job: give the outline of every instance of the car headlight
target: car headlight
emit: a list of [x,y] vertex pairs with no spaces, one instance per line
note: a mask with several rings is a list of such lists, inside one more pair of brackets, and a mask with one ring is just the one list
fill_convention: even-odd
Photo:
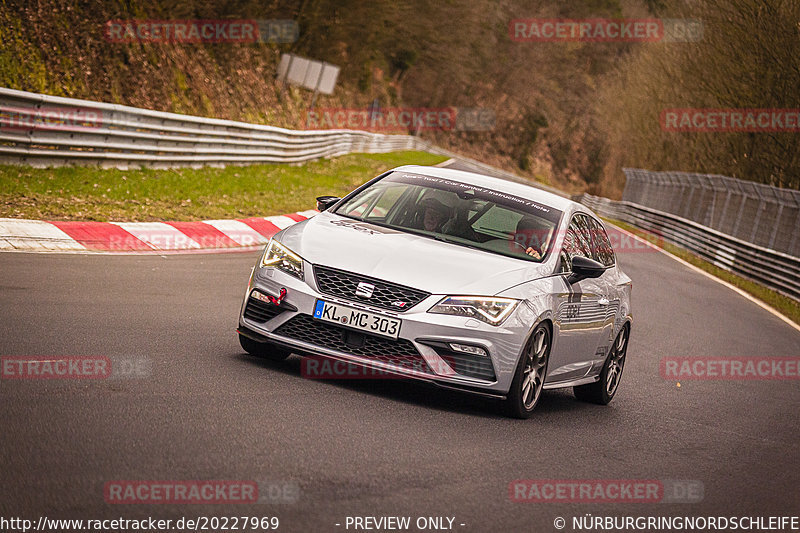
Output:
[[303,259],[288,248],[275,240],[271,239],[260,261],[260,268],[271,266],[279,269],[302,280],[303,278]]
[[508,298],[492,297],[447,296],[429,310],[430,313],[445,314],[474,318],[498,327],[511,313],[520,300]]

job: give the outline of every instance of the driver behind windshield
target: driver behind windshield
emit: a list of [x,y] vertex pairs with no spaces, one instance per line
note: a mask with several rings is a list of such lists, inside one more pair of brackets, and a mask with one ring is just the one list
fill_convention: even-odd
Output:
[[430,232],[441,232],[442,227],[452,214],[450,208],[441,202],[433,198],[428,198],[420,202],[422,217],[421,229]]

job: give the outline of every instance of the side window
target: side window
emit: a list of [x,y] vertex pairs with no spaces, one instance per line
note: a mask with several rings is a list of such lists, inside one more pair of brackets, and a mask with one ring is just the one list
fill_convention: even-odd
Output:
[[346,204],[343,207],[343,213],[348,216],[359,217],[363,217],[378,198],[382,191],[380,187],[376,187],[352,199]]
[[613,266],[615,263],[615,255],[609,238],[605,230],[600,222],[593,218],[592,217],[591,222],[593,229],[592,235],[593,235],[593,258],[607,267]]
[[572,266],[572,258],[576,256],[583,256],[589,258],[593,257],[591,250],[591,228],[590,223],[586,216],[579,214],[575,214],[572,219],[565,234],[564,242],[560,254],[560,272],[571,272]]
[[385,219],[389,211],[395,204],[406,189],[405,184],[398,184],[394,185],[390,185],[384,189],[380,197],[370,210],[363,218],[370,220],[375,219]]
[[424,191],[423,187],[415,186],[409,186],[401,195],[393,208],[387,215],[387,222],[398,226],[407,227],[413,227],[417,214],[417,206]]

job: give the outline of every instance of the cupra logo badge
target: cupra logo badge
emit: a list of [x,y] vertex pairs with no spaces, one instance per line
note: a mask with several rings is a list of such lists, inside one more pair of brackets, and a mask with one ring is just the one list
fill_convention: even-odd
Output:
[[367,298],[371,298],[373,294],[375,287],[373,284],[366,283],[364,282],[360,282],[357,287],[355,294],[357,296]]

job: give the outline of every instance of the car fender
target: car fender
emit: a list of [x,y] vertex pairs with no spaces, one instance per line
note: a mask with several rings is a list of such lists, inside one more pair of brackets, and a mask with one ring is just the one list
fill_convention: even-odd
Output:
[[558,337],[558,326],[554,318],[553,312],[555,300],[553,296],[553,290],[563,284],[557,276],[549,276],[529,281],[501,292],[498,296],[521,299],[520,307],[513,316],[519,322],[518,326],[528,328],[525,337],[525,341],[521,346],[516,358],[517,365],[535,329],[541,322],[549,321],[551,335],[551,354],[556,344]]

